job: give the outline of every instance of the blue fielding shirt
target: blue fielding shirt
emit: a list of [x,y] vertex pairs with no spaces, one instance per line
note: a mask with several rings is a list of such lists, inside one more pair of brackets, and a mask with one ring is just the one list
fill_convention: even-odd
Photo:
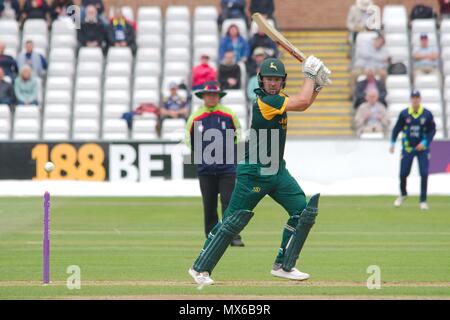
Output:
[[415,147],[421,143],[425,146],[426,150],[428,150],[428,148],[433,139],[436,132],[436,127],[432,113],[421,105],[416,114],[411,106],[402,111],[399,116],[395,126],[392,132],[391,143],[394,145],[398,135],[402,131],[402,147],[405,152],[410,153],[414,151]]

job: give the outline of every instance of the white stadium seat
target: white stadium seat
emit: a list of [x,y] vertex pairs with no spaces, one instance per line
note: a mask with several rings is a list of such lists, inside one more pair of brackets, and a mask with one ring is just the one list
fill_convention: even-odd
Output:
[[216,20],[205,21],[201,21],[195,20],[193,28],[194,34],[194,36],[203,35],[210,35],[214,36],[218,38],[219,33],[219,29]]
[[167,21],[165,25],[165,29],[166,35],[175,34],[185,34],[189,35],[190,33],[191,25],[189,21]]
[[74,110],[73,114],[75,119],[80,119],[84,118],[91,119],[95,119],[99,118],[100,114],[100,109],[99,104],[80,104],[76,103],[74,106]]
[[141,77],[136,77],[134,83],[134,89],[150,90],[154,90],[159,91],[160,82],[159,81],[158,77],[144,76],[139,76]]
[[186,48],[168,48],[170,49],[166,49],[164,57],[165,58],[165,62],[180,62],[182,61],[187,62],[191,61],[190,50]]
[[0,119],[0,141],[8,141],[10,138],[11,126],[11,122],[9,119],[1,118]]
[[162,124],[161,135],[162,139],[169,140],[183,140],[185,135],[185,129],[186,121],[182,119],[165,119]]
[[160,63],[161,61],[161,50],[158,48],[140,48],[137,50],[136,57],[136,61],[139,62],[156,62]]
[[161,22],[157,21],[150,20],[148,21],[142,21],[138,23],[137,28],[137,34],[138,36],[142,34],[153,34],[158,35],[162,33],[162,27]]
[[134,73],[135,77],[144,76],[154,76],[158,77],[161,73],[161,65],[160,63],[152,62],[138,62],[135,66],[135,68]]
[[152,140],[157,139],[156,128],[157,120],[155,119],[148,119],[137,117],[136,116],[133,120],[132,139],[135,140]]
[[161,48],[162,46],[162,39],[160,34],[145,34],[139,35],[138,33],[137,39],[136,41],[139,48]]
[[411,23],[411,31],[412,35],[424,33],[432,33],[432,34],[436,33],[436,20],[434,19],[413,19]]
[[46,99],[45,105],[54,104],[71,104],[72,102],[72,95],[70,90],[47,90],[46,92],[45,101]]
[[415,88],[419,89],[419,90],[423,89],[434,88],[441,88],[441,83],[440,76],[434,75],[417,75],[415,79]]
[[101,100],[100,94],[98,91],[92,90],[77,90],[75,93],[75,103],[80,104],[99,104]]
[[107,104],[118,104],[129,105],[130,103],[130,94],[129,90],[119,90],[115,89],[113,90],[106,90],[104,93],[104,103]]
[[392,103],[404,103],[408,104],[410,100],[410,90],[406,89],[393,89],[389,91],[387,95],[386,100],[389,104]]
[[139,24],[140,23],[144,21],[160,21],[162,17],[161,8],[158,6],[143,6],[138,8],[138,14],[137,18]]
[[97,140],[99,137],[99,125],[98,120],[90,119],[75,119],[73,123],[73,139],[78,140]]
[[105,76],[110,77],[130,77],[132,69],[131,68],[131,64],[126,62],[123,63],[119,62],[111,62],[106,65],[105,72]]
[[44,118],[47,119],[55,118],[62,119],[68,119],[71,115],[71,105],[69,104],[47,104],[44,109]]
[[191,40],[189,35],[185,34],[170,34],[166,36],[165,41],[165,48],[190,48],[191,44]]
[[129,77],[108,77],[105,79],[104,90],[129,90],[130,88],[130,82],[128,78]]
[[408,36],[407,34],[397,33],[393,33],[391,34],[387,34],[385,35],[386,45],[388,47],[399,47],[404,46],[408,51]]
[[104,119],[112,118],[116,119],[120,119],[122,117],[123,113],[128,112],[130,111],[130,107],[129,104],[119,104],[115,103],[109,104],[105,103],[103,107],[103,115]]
[[403,88],[410,89],[410,80],[409,76],[405,75],[389,75],[386,80],[386,87],[388,91],[391,89],[396,89]]
[[52,76],[48,76],[47,79],[46,86],[46,90],[71,90],[73,86],[73,82],[71,78],[72,77],[62,76],[58,76],[54,77]]
[[218,18],[218,12],[216,7],[214,6],[197,6],[194,11],[194,21],[212,21],[216,22]]
[[386,33],[407,33],[408,14],[404,5],[385,5],[383,9],[382,22]]
[[158,106],[160,101],[160,96],[158,91],[154,90],[135,90],[133,94],[133,103],[132,108],[133,110],[137,108],[140,104],[145,103],[152,103]]
[[239,90],[227,90],[227,94],[222,100],[222,101],[224,105],[233,104],[246,104],[246,99],[244,90],[237,89]]
[[70,125],[68,119],[45,119],[43,125],[43,140],[68,140],[70,137]]
[[40,119],[21,119],[16,116],[14,123],[14,128],[13,139],[22,141],[31,140],[38,140],[40,137]]
[[127,140],[128,138],[128,128],[126,123],[125,120],[121,119],[106,119],[103,124],[103,126],[102,133],[103,131],[102,138],[105,140]]
[[71,62],[54,62],[49,64],[48,71],[48,76],[55,77],[72,77],[75,71],[75,67],[73,63]]
[[101,90],[101,82],[100,77],[96,76],[92,76],[88,77],[79,76],[76,80],[76,90]]
[[213,35],[196,35],[194,38],[193,45],[194,43],[194,48],[198,49],[199,48],[213,48],[218,51],[219,44],[219,40],[217,36]]
[[442,101],[441,94],[441,90],[438,88],[433,88],[431,89],[427,88],[429,89],[424,89],[420,90],[423,103],[441,103]]
[[57,34],[51,37],[51,47],[54,48],[70,48],[75,49],[77,45],[77,39],[75,36],[63,34]]
[[57,35],[71,35],[75,37],[77,32],[76,26],[73,21],[72,19],[58,19],[60,20],[55,20],[52,24],[52,28],[51,32],[52,36]]
[[49,63],[58,62],[72,63],[72,65],[75,61],[75,51],[69,48],[52,48],[49,55]]
[[166,13],[165,15],[166,21],[189,21],[190,19],[190,12],[188,7],[186,6],[178,6],[172,5],[167,7]]
[[190,67],[188,63],[184,62],[166,62],[164,66],[164,75],[167,76],[182,76],[187,77],[190,73]]
[[83,47],[81,48],[80,48],[78,56],[79,62],[92,62],[103,63],[104,58],[103,55],[102,50],[99,48],[95,48]]
[[84,62],[79,60],[77,68],[77,77],[99,77],[102,75],[103,71],[103,66],[101,63],[97,62]]
[[108,50],[107,59],[107,63],[114,62],[126,62],[130,63],[133,61],[133,57],[131,49],[128,47],[123,48],[121,47],[113,47]]
[[23,29],[23,31],[24,35],[39,34],[47,36],[48,34],[48,26],[46,21],[42,19],[27,19],[24,24]]

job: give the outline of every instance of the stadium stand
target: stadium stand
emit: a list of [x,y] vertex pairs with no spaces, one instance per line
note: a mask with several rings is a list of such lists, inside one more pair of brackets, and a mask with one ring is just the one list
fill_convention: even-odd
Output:
[[[77,31],[70,20],[55,20],[49,29],[44,20],[28,19],[21,30],[16,20],[0,20],[0,40],[6,43],[6,53],[16,58],[24,49],[26,40],[33,40],[35,50],[48,59],[48,72],[39,85],[40,107],[28,115],[21,111],[12,113],[7,106],[0,106],[0,139],[36,140],[97,139],[113,140],[136,139],[181,139],[182,121],[164,121],[160,138],[156,131],[157,117],[152,114],[134,115],[132,129],[128,128],[125,121],[121,119],[123,114],[134,110],[141,104],[158,105],[169,94],[168,85],[175,81],[182,88],[190,88],[192,66],[198,64],[201,55],[206,52],[210,57],[210,63],[217,71],[219,64],[218,50],[220,40],[230,25],[236,24],[245,40],[249,38],[258,30],[253,22],[249,28],[243,19],[226,19],[219,30],[217,22],[219,13],[215,6],[198,6],[192,11],[186,6],[169,5],[164,13],[159,6],[140,6],[135,13],[129,5],[121,8],[127,19],[136,24],[136,40],[138,48],[135,55],[127,48],[111,47],[106,54],[99,48],[82,47],[77,53]],[[450,113],[447,107],[450,103],[450,19],[444,19],[439,23],[434,19],[414,19],[410,24],[406,7],[402,5],[384,5],[382,19],[383,31],[392,63],[405,63],[408,74],[389,74],[386,81],[388,109],[394,126],[396,115],[409,104],[409,93],[412,88],[421,89],[424,105],[434,112],[438,129],[437,138],[450,135]],[[292,129],[289,136],[351,136],[351,106],[348,79],[349,73],[347,55],[350,48],[340,40],[348,38],[345,33],[322,31],[300,33],[292,31],[284,33],[294,42],[302,40],[302,49],[322,57],[334,72],[334,87],[322,95],[315,108],[307,117],[292,116]],[[423,33],[427,34],[431,45],[436,45],[439,50],[440,58],[438,75],[419,75],[414,77],[412,71],[412,51]],[[242,75],[242,89],[230,90],[223,103],[235,111],[244,128],[248,127],[249,115],[249,103],[245,94],[247,78],[245,65],[240,64]],[[290,77],[288,92],[299,86],[300,74],[290,57],[283,55]],[[376,36],[376,32],[359,32],[353,50],[368,44]],[[203,102],[186,91],[179,91],[188,98],[193,113]],[[115,12],[110,7],[110,16]]]

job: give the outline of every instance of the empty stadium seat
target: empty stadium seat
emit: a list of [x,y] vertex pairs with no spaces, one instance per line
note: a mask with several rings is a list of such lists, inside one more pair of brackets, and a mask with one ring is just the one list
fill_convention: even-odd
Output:
[[70,122],[66,119],[45,119],[43,126],[43,140],[53,140],[57,141],[66,140],[70,139]]
[[144,20],[146,21],[141,21],[138,23],[137,30],[137,35],[139,36],[145,34],[153,34],[158,35],[162,33],[162,27],[161,22],[152,20]]
[[16,116],[14,122],[14,128],[13,139],[19,141],[34,141],[40,139],[40,119],[36,118],[27,118],[23,119]]
[[386,101],[389,103],[404,103],[408,104],[410,100],[410,90],[406,89],[391,89],[387,94]]
[[98,140],[99,136],[99,125],[98,120],[90,119],[75,119],[73,123],[73,139],[78,140]]
[[165,41],[165,48],[190,48],[191,44],[191,40],[189,35],[187,34],[170,34],[166,36]]
[[160,21],[162,17],[161,8],[158,6],[141,6],[143,7],[139,7],[138,12],[137,19],[139,23],[141,23],[145,21]]
[[422,89],[435,88],[441,88],[441,83],[440,76],[434,75],[417,75],[415,79],[415,87],[420,90]]
[[438,88],[429,88],[420,90],[423,103],[428,103],[432,102],[441,103],[442,101],[441,94],[441,90]]
[[130,108],[129,104],[119,104],[115,103],[107,104],[109,103],[104,103],[103,108],[103,118],[106,119],[112,118],[115,119],[120,119],[125,112],[129,112]]
[[137,39],[136,41],[139,48],[161,48],[162,46],[162,42],[161,35],[159,34],[138,34]]
[[108,77],[105,79],[104,90],[129,90],[130,88],[130,82],[128,78],[126,77]]
[[154,76],[158,77],[161,73],[161,64],[156,62],[137,62],[135,66],[134,73],[135,77],[144,76]]
[[405,6],[401,5],[385,5],[383,9],[382,24],[383,22],[384,29],[386,33],[407,33],[408,15],[407,11]]
[[100,77],[96,76],[90,76],[86,77],[82,76],[78,76],[76,80],[76,90],[101,90],[101,84]]
[[10,136],[11,126],[11,116],[10,109],[8,105],[0,105],[0,140],[5,141],[5,140],[9,140]]
[[73,114],[75,119],[81,119],[85,118],[90,119],[98,119],[100,116],[100,109],[99,104],[91,103],[93,104],[83,103],[85,104],[77,103],[74,106],[74,110]]
[[135,89],[150,90],[154,90],[159,91],[159,85],[160,85],[158,77],[145,76],[135,77],[134,87]]
[[158,48],[138,48],[136,56],[136,61],[139,62],[155,62],[160,63],[161,61],[161,50]]
[[77,73],[77,77],[99,77],[102,75],[103,71],[103,67],[102,63],[96,62],[86,62],[78,60]]
[[135,90],[133,94],[133,103],[132,108],[133,110],[139,106],[140,104],[147,103],[152,103],[158,106],[160,101],[160,96],[158,91],[154,90]]
[[165,25],[165,29],[166,35],[175,34],[185,34],[190,35],[191,25],[189,21],[167,21]]
[[165,140],[173,140],[177,141],[179,140],[183,140],[185,135],[185,129],[186,121],[182,119],[167,119],[163,121],[162,125],[161,134],[161,138]]
[[194,23],[193,28],[194,34],[195,36],[202,35],[211,35],[217,37],[218,37],[219,33],[219,29],[216,20],[205,21],[201,21],[195,20]]
[[47,119],[55,118],[62,119],[69,119],[71,115],[71,105],[69,104],[46,104],[44,110],[44,118]]
[[216,7],[214,6],[197,6],[194,11],[194,21],[217,21],[218,17],[218,12]]
[[190,19],[190,12],[188,7],[186,6],[179,6],[171,5],[167,7],[165,17],[167,22],[168,21],[189,21]]
[[72,95],[70,90],[47,90],[46,93],[45,101],[45,105],[54,104],[69,104],[69,106],[72,102]]
[[49,62],[50,64],[56,62],[61,62],[74,64],[75,62],[75,51],[70,48],[52,48],[49,55]]
[[222,103],[225,105],[238,104],[246,104],[246,99],[244,90],[227,90],[227,95],[222,99]]
[[129,90],[121,90],[115,89],[113,90],[106,90],[104,93],[104,103],[107,104],[118,104],[129,105],[130,103],[130,94]]
[[386,86],[387,90],[394,89],[402,88],[406,88],[409,89],[410,87],[410,81],[409,76],[405,75],[389,75],[386,80]]
[[79,63],[91,62],[102,63],[104,59],[102,51],[100,48],[83,47],[79,49],[78,59]]
[[153,140],[159,138],[157,137],[156,128],[157,120],[155,119],[147,119],[139,117],[135,117],[133,120],[132,135],[132,139],[137,140]]
[[164,72],[165,76],[182,76],[187,77],[190,73],[190,66],[188,63],[184,62],[166,62],[164,66]]
[[128,138],[128,129],[127,125],[125,121],[121,119],[106,119],[103,124],[102,134],[102,138],[105,140],[127,140]]
[[46,88],[48,90],[65,90],[69,91],[71,90],[73,86],[73,82],[71,77],[65,76],[49,76],[47,77]]
[[432,34],[436,33],[436,20],[434,19],[415,19],[411,21],[411,31],[412,35],[419,34],[423,33]]
[[108,50],[107,59],[107,63],[114,62],[124,62],[130,63],[133,61],[133,57],[131,49],[128,47],[113,47]]
[[132,69],[131,68],[131,64],[126,62],[123,63],[119,62],[111,62],[106,65],[105,72],[105,76],[110,77],[130,77]]
[[98,91],[92,90],[78,90],[75,92],[75,96],[74,100],[76,104],[92,104],[99,105],[101,101],[100,93]]
[[70,62],[54,62],[49,64],[48,71],[48,76],[55,77],[72,77],[75,71],[74,63]]

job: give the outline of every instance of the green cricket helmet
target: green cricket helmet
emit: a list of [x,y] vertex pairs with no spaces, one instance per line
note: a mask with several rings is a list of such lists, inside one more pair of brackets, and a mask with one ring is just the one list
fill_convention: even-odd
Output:
[[258,82],[261,89],[265,89],[264,88],[262,80],[263,77],[281,77],[283,78],[282,89],[284,89],[286,85],[286,81],[287,75],[284,64],[279,59],[273,58],[269,58],[264,60],[260,67],[260,71],[258,75]]

